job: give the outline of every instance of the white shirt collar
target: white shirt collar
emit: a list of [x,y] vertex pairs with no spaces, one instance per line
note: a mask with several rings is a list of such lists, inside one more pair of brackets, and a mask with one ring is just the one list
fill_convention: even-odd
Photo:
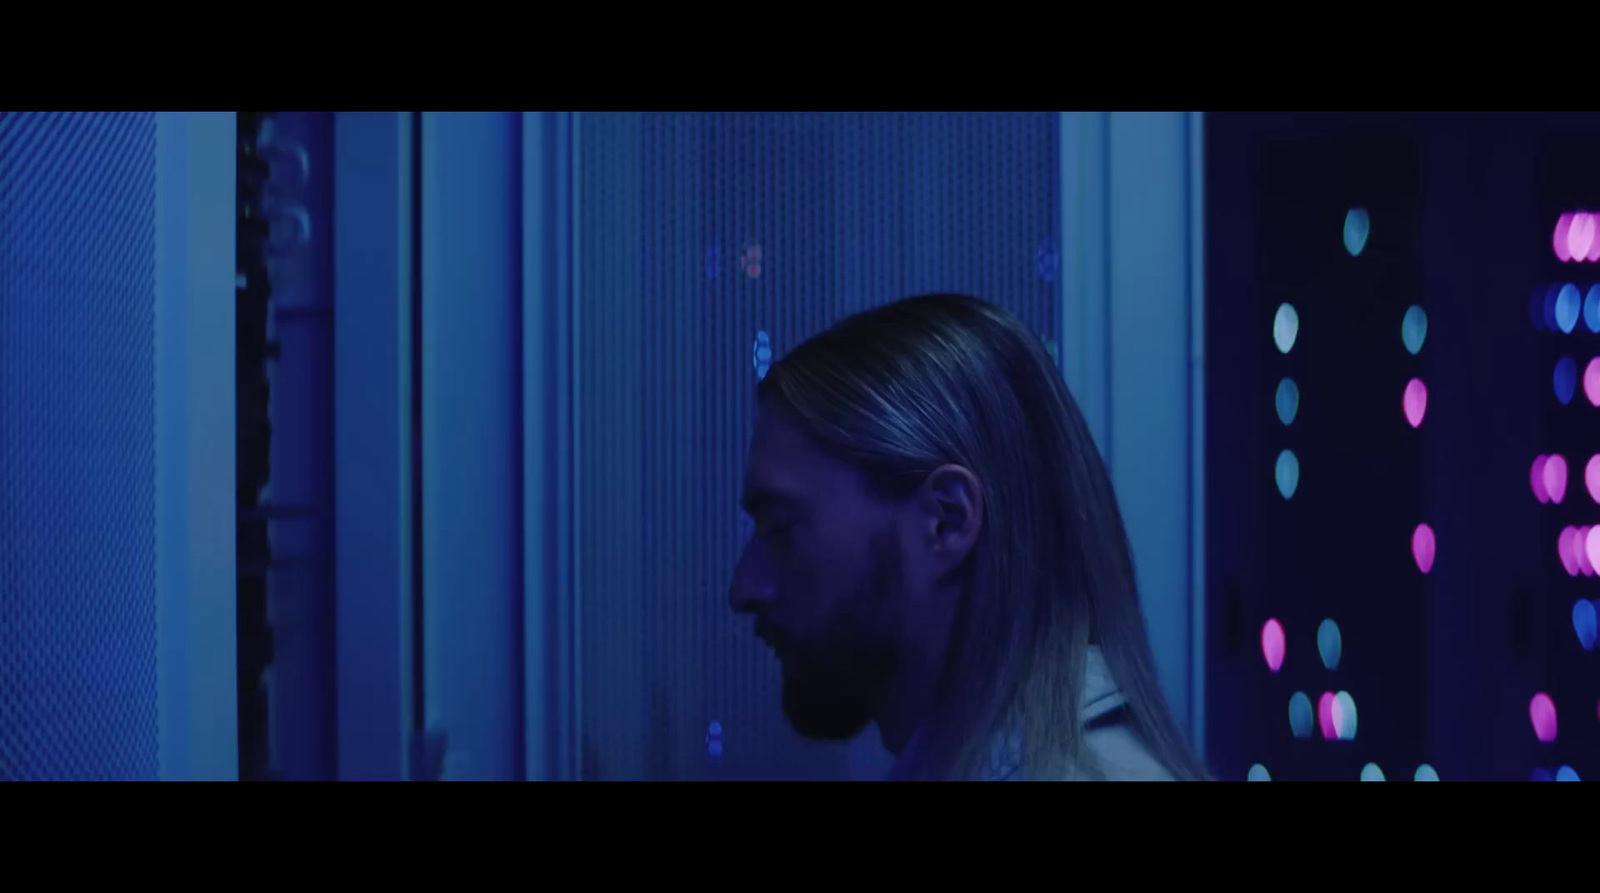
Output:
[[[1080,697],[1080,722],[1086,726],[1103,718],[1126,704],[1127,698],[1118,687],[1099,646],[1090,645],[1087,655],[1083,685]],[[1020,770],[1023,750],[1020,729],[997,735],[992,746],[988,763],[980,774],[980,780],[1003,780],[1015,777]],[[913,735],[889,777],[890,781],[903,779],[910,765],[909,759],[917,750],[922,736],[920,732]]]

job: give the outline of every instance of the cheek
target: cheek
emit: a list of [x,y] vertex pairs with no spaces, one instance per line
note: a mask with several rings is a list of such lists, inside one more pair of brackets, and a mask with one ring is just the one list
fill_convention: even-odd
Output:
[[793,549],[776,562],[776,570],[780,599],[789,604],[800,613],[811,613],[826,594],[825,575],[825,563],[818,560],[812,552],[798,543]]
[[837,591],[842,580],[839,556],[832,544],[804,537],[797,537],[788,551],[777,563],[780,599],[788,603],[797,615],[823,615],[838,595]]
[[850,538],[830,535],[810,539],[798,538],[783,567],[780,586],[783,599],[794,602],[795,613],[825,624],[846,603],[866,596],[872,581],[871,566],[864,543],[851,543]]

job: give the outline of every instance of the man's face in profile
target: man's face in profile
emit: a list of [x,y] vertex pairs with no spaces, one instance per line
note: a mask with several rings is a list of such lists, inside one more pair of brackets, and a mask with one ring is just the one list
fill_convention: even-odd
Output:
[[744,502],[757,527],[739,560],[729,595],[734,610],[756,616],[756,633],[772,647],[783,668],[783,707],[792,726],[804,737],[826,740],[848,740],[873,720],[877,704],[898,669],[900,624],[905,582],[903,555],[891,507],[870,495],[861,472],[819,450],[785,412],[764,402],[760,407],[747,465]]

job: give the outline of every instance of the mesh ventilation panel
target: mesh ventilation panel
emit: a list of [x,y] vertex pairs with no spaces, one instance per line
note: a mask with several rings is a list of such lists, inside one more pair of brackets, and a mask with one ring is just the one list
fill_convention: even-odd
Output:
[[157,649],[154,455],[154,360],[156,121],[151,113],[0,113],[0,780],[149,780],[158,776]]

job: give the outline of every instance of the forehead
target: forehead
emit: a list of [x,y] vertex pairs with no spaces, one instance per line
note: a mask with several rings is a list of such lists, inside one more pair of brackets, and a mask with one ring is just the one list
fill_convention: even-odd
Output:
[[859,492],[857,472],[847,464],[825,453],[804,431],[788,412],[763,400],[757,407],[755,426],[747,460],[744,486],[746,502],[776,499],[806,504]]

